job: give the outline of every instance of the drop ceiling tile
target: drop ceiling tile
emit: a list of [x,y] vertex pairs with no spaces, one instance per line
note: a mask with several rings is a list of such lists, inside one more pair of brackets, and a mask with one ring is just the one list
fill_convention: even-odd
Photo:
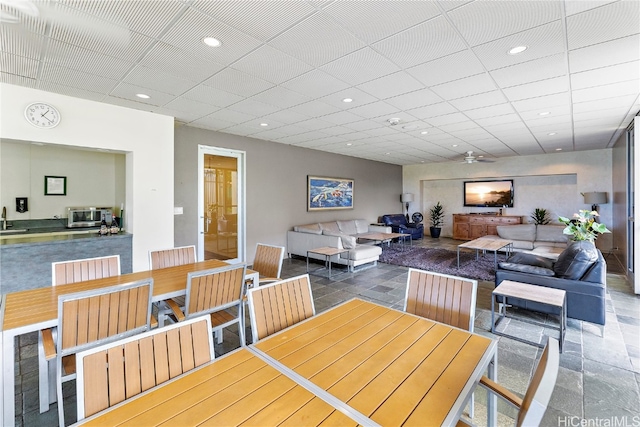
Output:
[[102,98],[101,102],[108,104],[134,109],[143,111],[147,111],[151,112],[158,107],[153,105],[139,102],[115,96],[106,96]]
[[310,120],[303,121],[296,123],[296,126],[312,133],[314,131],[320,130],[332,126],[332,124],[323,120],[319,119],[308,119]]
[[253,115],[244,113],[227,109],[220,109],[208,115],[207,118],[210,120],[219,120],[224,122],[228,122],[234,125],[243,123],[251,120],[255,120],[257,118]]
[[401,32],[373,44],[373,48],[402,67],[410,67],[463,50],[467,47],[455,30],[442,15],[433,19]]
[[569,61],[571,73],[575,73],[628,62],[640,59],[640,37],[639,34],[619,39],[601,43],[583,48],[569,51]]
[[454,113],[445,115],[435,117],[428,119],[428,123],[434,126],[438,126],[456,123],[462,122],[468,119],[464,114],[460,113]]
[[533,82],[568,75],[566,59],[564,54],[557,54],[512,66],[495,70],[490,73],[500,88],[510,87]]
[[505,114],[505,115],[489,117],[487,118],[476,119],[475,122],[486,129],[490,131],[488,128],[498,125],[507,124],[513,123],[522,124],[521,118],[516,114]]
[[370,118],[368,119],[377,118],[383,116],[389,116],[384,118],[398,117],[404,122],[416,119],[408,114],[404,114],[398,115],[398,109],[395,107],[383,101],[379,101],[350,109],[348,111],[364,118]]
[[470,50],[466,49],[447,56],[433,60],[408,68],[408,72],[425,85],[429,87],[478,74],[483,73],[485,69],[481,62],[477,58]]
[[266,90],[274,86],[274,84],[241,71],[230,68],[226,68],[207,79],[203,84],[238,95],[246,97],[249,97]]
[[527,121],[540,119],[545,120],[555,120],[556,117],[560,117],[567,116],[571,114],[571,106],[568,102],[562,105],[559,105],[542,109],[532,110],[521,112],[519,113],[523,120]]
[[[618,107],[606,109],[602,109],[587,111],[576,112],[575,110],[573,113],[573,118],[575,122],[584,121],[598,119],[605,117],[607,118],[620,120],[621,117],[625,117],[625,115],[629,110],[628,106],[626,107]],[[626,122],[626,120],[621,120],[622,122]]]
[[512,102],[511,104],[517,111],[521,113],[530,111],[534,111],[538,112],[547,111],[554,107],[565,107],[569,105],[570,101],[569,91],[566,92],[542,96]]
[[229,106],[228,109],[239,112],[243,113],[248,114],[255,117],[261,117],[279,111],[279,107],[264,103],[258,101],[253,98],[249,98],[236,103]]
[[497,89],[492,79],[486,73],[482,73],[469,77],[450,82],[435,86],[431,88],[433,91],[444,99],[449,100],[491,91]]
[[[167,44],[175,46],[201,58],[225,65],[228,65],[262,45],[260,41],[213,18],[194,9],[190,8],[162,35],[162,41]],[[217,48],[209,47],[202,42],[202,38],[208,36],[214,36],[223,44]]]
[[[290,55],[308,64],[318,67],[366,46],[365,43],[337,24],[328,16],[322,13],[315,13],[280,34],[268,43],[275,48],[284,51]],[[317,36],[322,33],[322,37]]]
[[264,116],[263,119],[268,122],[272,120],[286,124],[291,124],[306,120],[310,118],[309,116],[299,113],[301,112],[295,111],[295,106],[293,109],[281,110],[271,114]]
[[221,130],[229,127],[234,125],[236,123],[229,121],[227,121],[211,115],[201,118],[189,123],[190,126],[201,127],[208,129],[217,130]]
[[190,80],[179,78],[163,72],[142,66],[136,66],[133,70],[124,77],[123,81],[138,86],[168,93],[174,95],[180,95],[197,85],[197,82]]
[[230,1],[221,1],[199,0],[192,3],[193,7],[222,22],[259,40],[267,41],[306,17],[317,11],[309,2],[273,1],[244,1],[240,2]]
[[514,113],[514,110],[511,104],[507,103],[496,105],[480,108],[469,110],[465,110],[464,113],[466,116],[473,120],[491,117],[504,115]]
[[480,94],[468,96],[452,100],[449,102],[460,111],[469,110],[501,104],[504,104],[507,100],[501,91],[492,91]]
[[[106,98],[104,93],[92,91],[64,85],[52,82],[41,81],[37,88],[49,92],[58,93],[62,93],[68,96],[73,96],[79,98],[101,102]],[[17,84],[17,82],[7,81],[2,82],[13,84]],[[21,82],[19,85],[26,86],[25,82]],[[31,80],[35,83],[37,80]]]
[[[522,32],[474,47],[473,51],[488,70],[495,70],[501,68],[508,67],[553,55],[560,54],[564,54],[566,50],[565,45],[564,29],[560,21],[555,21],[538,27],[532,28]],[[515,55],[508,54],[509,50],[518,46],[525,46],[529,47],[523,52]]]
[[[540,1],[520,1],[512,2],[476,1],[465,5],[449,12],[448,16],[467,42],[473,46],[480,44],[516,33],[557,20],[561,19],[560,2]],[[491,22],[493,25],[478,25],[478,22]]]
[[590,0],[588,1],[573,1],[565,2],[565,12],[567,16],[568,16],[583,12],[591,9],[598,8],[604,5],[619,0]]
[[172,108],[157,107],[153,109],[153,113],[174,117],[175,121],[176,120],[183,123],[189,123],[195,121],[203,116],[202,112],[198,111],[194,111],[190,112],[177,110]]
[[278,131],[279,130],[266,130],[268,131],[264,131],[258,132],[252,135],[252,137],[268,141],[273,141],[287,136],[286,133]]
[[640,89],[640,75],[638,75],[635,80],[610,84],[573,91],[573,101],[576,103],[585,102],[602,99],[620,97],[620,96],[638,94]]
[[503,89],[503,91],[510,101],[516,101],[524,99],[540,97],[541,96],[567,92],[569,88],[569,78],[568,77],[558,77],[512,87]]
[[200,82],[218,71],[222,70],[223,66],[214,62],[204,60],[173,46],[162,43],[157,43],[144,58],[140,59],[140,65],[165,72],[174,76]]
[[572,117],[567,110],[567,114],[563,114],[544,116],[531,117],[523,120],[529,128],[544,127],[552,127],[554,126],[559,127],[565,125],[570,127],[572,123]]
[[355,35],[368,43],[372,43],[397,33],[441,14],[436,2],[387,2],[383,1],[363,2],[340,1],[333,2],[324,8],[323,11]]
[[566,21],[568,38],[568,46],[570,50],[576,49],[632,35],[637,35],[640,31],[638,23],[638,19],[640,15],[640,2],[636,1],[618,1],[581,13],[573,15],[567,17]]
[[[174,95],[169,94],[159,91],[147,88],[142,88],[136,85],[133,85],[128,83],[120,82],[111,91],[109,95],[120,98],[126,99],[137,103],[158,106],[163,106],[174,99],[176,99]],[[143,93],[151,97],[148,99],[141,99],[135,95],[139,93]]]
[[194,87],[182,95],[183,97],[189,99],[220,107],[227,107],[244,99],[243,97],[221,90],[202,84]]
[[252,97],[253,100],[258,101],[279,107],[284,109],[289,108],[312,100],[311,98],[279,86],[276,86],[258,94]]
[[362,121],[349,123],[344,125],[344,126],[357,132],[370,131],[368,130],[377,129],[385,126],[385,125],[373,120],[360,120]]
[[361,121],[362,117],[359,116],[348,111],[341,111],[321,116],[322,120],[326,121],[333,124],[340,125]]
[[0,52],[0,70],[5,73],[19,75],[20,73],[23,77],[34,79],[38,77],[38,71],[40,63],[38,60],[11,54],[6,52]]
[[310,71],[312,67],[297,59],[269,46],[264,45],[253,51],[237,61],[232,66],[234,69],[242,71],[248,74],[267,81],[278,84],[304,73]]
[[357,85],[401,70],[398,66],[382,55],[370,48],[366,47],[327,64],[321,67],[321,69],[337,78],[353,85]]
[[423,89],[423,85],[404,71],[400,71],[365,83],[358,86],[358,88],[366,92],[379,99],[384,99]]
[[110,56],[95,52],[55,40],[50,40],[46,58],[46,62],[88,73],[98,75],[112,79],[121,79],[134,64],[131,62],[121,60]]
[[[329,135],[337,136],[341,136],[345,138],[350,139],[353,135],[357,133],[350,129],[343,126],[333,126],[326,128],[322,129],[322,132]],[[323,120],[331,122],[325,117],[323,117]]]
[[41,75],[40,77],[42,81],[51,82],[70,87],[75,87],[79,89],[96,92],[106,93],[113,89],[118,84],[118,80],[110,79],[104,77],[59,66],[45,63],[42,67]]
[[[349,109],[368,104],[379,100],[377,98],[361,90],[354,87],[349,87],[333,94],[319,98],[320,101],[333,106],[339,109]],[[343,100],[346,98],[351,98],[352,102],[345,103]]]
[[442,102],[443,100],[429,89],[425,88],[384,100],[386,102],[402,110],[406,110]]
[[422,120],[431,118],[446,114],[457,112],[458,110],[451,105],[451,104],[447,102],[440,103],[412,109],[406,111],[418,119]]
[[255,137],[256,134],[260,133],[263,129],[260,125],[258,121],[251,121],[235,125],[225,128],[225,132],[234,134],[250,136]]
[[297,105],[294,107],[292,107],[292,110],[300,114],[304,115],[308,117],[320,117],[326,115],[335,113],[341,111],[340,109],[335,107],[332,105],[319,101],[312,101]]
[[280,85],[281,86],[309,97],[317,98],[348,89],[350,85],[318,69],[314,69],[310,71],[285,82]]
[[636,60],[630,62],[578,73],[571,74],[571,81],[572,89],[576,90],[603,85],[638,79],[640,75],[640,61]]
[[591,101],[587,101],[573,104],[573,109],[574,113],[579,113],[591,111],[597,111],[597,110],[614,108],[623,105],[628,105],[631,107],[637,100],[637,95],[627,95],[622,97],[602,99]]

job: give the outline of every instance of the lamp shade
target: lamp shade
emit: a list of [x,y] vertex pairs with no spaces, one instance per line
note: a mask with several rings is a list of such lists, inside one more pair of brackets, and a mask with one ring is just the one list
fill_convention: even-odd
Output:
[[414,201],[413,200],[413,194],[411,193],[405,193],[401,194],[401,202],[405,203]]
[[607,193],[605,192],[585,192],[584,194],[583,192],[584,199],[584,203],[593,205],[606,204],[607,202]]

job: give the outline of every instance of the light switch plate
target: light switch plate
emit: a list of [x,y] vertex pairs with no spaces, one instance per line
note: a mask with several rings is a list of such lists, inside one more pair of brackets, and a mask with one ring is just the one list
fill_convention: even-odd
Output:
[[183,207],[174,207],[174,215],[182,215],[183,213]]

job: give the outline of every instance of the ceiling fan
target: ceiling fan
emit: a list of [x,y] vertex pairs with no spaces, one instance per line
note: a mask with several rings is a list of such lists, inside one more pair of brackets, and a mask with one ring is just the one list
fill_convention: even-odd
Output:
[[467,151],[463,161],[462,163],[464,163],[469,164],[478,162],[491,163],[493,162],[493,160],[483,159],[484,158],[479,158],[473,155],[473,151]]
[[123,47],[129,45],[130,33],[126,23],[122,19],[107,12],[103,12],[100,18],[53,1],[17,0],[0,0],[0,24],[20,33],[22,37],[31,37],[36,39],[43,23],[45,35],[50,36],[53,26],[102,42],[113,44]]

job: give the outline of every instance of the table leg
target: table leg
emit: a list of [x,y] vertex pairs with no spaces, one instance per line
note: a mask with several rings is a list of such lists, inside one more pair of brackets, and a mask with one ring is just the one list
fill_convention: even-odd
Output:
[[494,269],[497,270],[497,250],[494,250]]
[[[487,426],[497,426],[497,398],[496,394],[492,393],[487,389]],[[496,351],[491,362],[489,364],[488,371],[488,375],[489,379],[498,382],[497,373],[497,360],[498,356]]]
[[309,253],[307,250],[306,263],[306,272],[309,273]]
[[457,268],[459,268],[459,257],[460,249],[461,248],[457,247]]
[[328,263],[328,277],[331,278],[331,257],[332,256],[328,255],[326,257],[326,263]]
[[15,423],[15,393],[14,389],[15,385],[14,358],[14,348],[13,344],[15,340],[14,336],[5,332],[2,332],[2,378],[3,382],[2,387],[3,401],[1,413],[3,418],[2,421],[2,426],[13,426]]

